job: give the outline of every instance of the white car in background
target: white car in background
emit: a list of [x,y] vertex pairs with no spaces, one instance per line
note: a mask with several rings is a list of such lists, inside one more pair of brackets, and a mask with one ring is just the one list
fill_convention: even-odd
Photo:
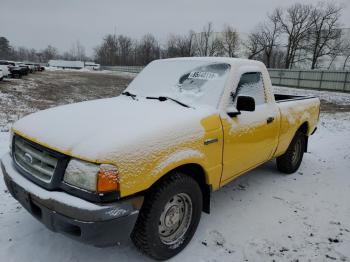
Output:
[[36,70],[35,69],[35,65],[32,63],[25,63],[25,65],[29,67],[29,71],[30,73],[34,73]]
[[0,69],[2,72],[2,77],[7,77],[11,74],[9,69],[8,66],[9,65],[1,64],[0,65]]

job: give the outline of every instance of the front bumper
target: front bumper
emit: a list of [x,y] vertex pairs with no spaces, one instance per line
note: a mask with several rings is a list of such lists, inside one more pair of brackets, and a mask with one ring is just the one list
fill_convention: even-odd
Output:
[[13,197],[28,211],[41,222],[47,226],[50,230],[62,233],[80,241],[97,246],[108,246],[127,241],[137,219],[138,213],[143,201],[143,197],[141,196],[115,202],[106,204],[95,204],[63,192],[57,191],[49,191],[42,188],[22,176],[16,169],[11,158],[10,154],[6,154],[1,160],[1,166],[7,188]]

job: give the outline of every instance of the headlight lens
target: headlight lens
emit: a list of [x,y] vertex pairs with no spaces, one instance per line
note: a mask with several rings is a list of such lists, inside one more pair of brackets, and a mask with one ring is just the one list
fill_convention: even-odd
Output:
[[74,159],[71,159],[66,169],[64,177],[64,181],[67,183],[78,187],[89,191],[96,191],[97,179],[97,174],[99,169],[98,165],[83,161]]
[[100,193],[118,190],[119,188],[119,182],[118,171],[116,167],[112,165],[106,164],[95,164],[80,160],[76,159],[71,159],[66,169],[64,177],[64,181],[69,184],[92,192],[98,192]]

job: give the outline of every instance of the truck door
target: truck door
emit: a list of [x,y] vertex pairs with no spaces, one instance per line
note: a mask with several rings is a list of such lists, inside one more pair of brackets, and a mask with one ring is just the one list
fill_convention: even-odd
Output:
[[255,102],[255,111],[242,111],[240,115],[234,116],[229,119],[223,119],[224,140],[223,159],[223,173],[221,181],[224,184],[244,172],[270,159],[277,145],[279,128],[278,110],[274,101],[268,101],[261,72],[251,72],[242,74],[238,85],[235,94],[232,94],[231,106],[236,106],[238,96],[249,96],[254,98]]

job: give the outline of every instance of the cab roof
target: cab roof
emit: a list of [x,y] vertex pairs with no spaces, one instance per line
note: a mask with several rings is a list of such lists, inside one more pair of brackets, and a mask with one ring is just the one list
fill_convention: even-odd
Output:
[[161,59],[159,60],[170,61],[199,61],[215,63],[226,63],[232,65],[230,66],[247,65],[255,65],[260,66],[264,65],[262,62],[254,60],[244,59],[240,58],[222,57],[178,57],[180,58],[175,58]]

